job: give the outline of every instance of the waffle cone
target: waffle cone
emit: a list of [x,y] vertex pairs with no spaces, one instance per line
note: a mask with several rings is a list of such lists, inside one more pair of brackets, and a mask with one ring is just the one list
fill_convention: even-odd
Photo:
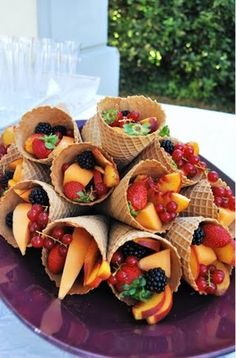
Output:
[[82,129],[82,133],[81,131],[83,141],[86,142],[90,142],[95,145],[100,146],[101,146],[101,142],[100,133],[98,125],[97,116],[95,115],[87,121],[86,122]]
[[[126,98],[116,97],[106,97],[98,103],[97,110],[97,119],[101,137],[102,146],[114,159],[120,167],[122,167],[128,164],[149,144],[157,137],[160,130],[165,125],[165,114],[161,107],[157,102],[143,96],[130,96]],[[122,131],[118,131],[106,124],[102,117],[102,112],[109,109],[126,110],[134,110],[139,112],[142,119],[153,116],[159,120],[159,129],[151,134],[144,136],[139,136],[133,137],[126,134]]]
[[[166,237],[176,248],[181,258],[182,267],[184,279],[189,283],[194,290],[198,291],[198,288],[194,280],[191,269],[190,265],[191,247],[192,240],[194,232],[198,227],[200,223],[205,222],[210,222],[218,224],[217,220],[210,218],[205,218],[201,216],[196,217],[187,217],[177,218],[167,233]],[[230,272],[231,270],[229,265],[226,265]],[[200,294],[204,294],[203,292],[199,292]]]
[[[133,240],[137,238],[142,238],[146,237],[148,238],[152,238],[161,242],[162,246],[167,249],[170,249],[171,255],[171,262],[172,270],[171,268],[172,275],[169,284],[173,292],[177,292],[180,284],[181,275],[182,275],[180,256],[179,255],[176,248],[168,241],[160,236],[149,232],[140,231],[132,228],[129,226],[116,222],[111,226],[109,237],[108,252],[107,256],[108,262],[110,262],[114,253],[123,245],[127,242]],[[121,299],[119,293],[115,290],[113,286],[110,286],[112,290],[116,297],[127,303],[128,305],[134,303],[130,300],[125,298]]]
[[80,214],[82,210],[78,207],[67,202],[62,198],[57,195],[52,186],[46,183],[40,181],[34,180],[28,180],[19,183],[14,186],[14,188],[10,188],[2,198],[0,202],[0,233],[7,242],[14,247],[18,247],[16,242],[14,238],[12,230],[8,228],[5,222],[5,218],[8,213],[13,211],[18,204],[24,202],[15,192],[14,189],[19,189],[26,190],[36,186],[42,187],[46,192],[48,196],[49,202],[49,222],[50,222],[59,218],[76,215]]
[[[95,216],[72,217],[56,220],[52,222],[44,229],[43,233],[48,235],[53,228],[58,225],[61,224],[67,225],[75,227],[81,227],[85,229],[91,235],[92,235],[97,244],[101,254],[103,260],[106,260],[107,245],[108,235],[108,226],[106,218],[102,216],[97,215]],[[46,272],[50,279],[50,280],[55,282],[57,288],[60,286],[61,274],[53,274],[48,270],[47,265],[47,256],[48,254],[46,249],[42,249],[42,262]],[[89,292],[92,288],[84,287],[76,282],[72,287],[68,294],[72,295],[75,294],[85,294]]]
[[8,149],[6,154],[1,158],[0,163],[0,172],[5,172],[5,170],[11,162],[12,162],[18,159],[22,156],[18,150],[15,144],[12,144]]
[[96,146],[91,143],[75,143],[66,148],[60,153],[58,157],[54,159],[52,164],[51,171],[51,175],[52,183],[57,193],[62,197],[69,202],[79,206],[84,206],[88,207],[99,203],[105,200],[112,192],[115,188],[111,188],[104,197],[92,202],[86,203],[80,203],[73,201],[69,199],[64,195],[63,188],[63,176],[62,167],[64,163],[69,163],[74,161],[77,155],[86,150],[91,150],[97,148],[101,152],[102,152],[105,157],[116,167],[116,165],[111,157],[101,148]]
[[47,166],[33,162],[24,158],[23,160],[22,169],[22,181],[29,180],[36,180],[41,181],[46,183],[50,183],[51,179],[50,178],[50,168]]
[[39,122],[45,122],[49,123],[53,126],[59,125],[63,125],[70,129],[72,129],[74,134],[74,142],[81,142],[82,140],[76,123],[67,113],[57,107],[43,106],[42,107],[38,107],[24,114],[20,121],[18,126],[16,129],[16,144],[19,151],[22,155],[25,158],[33,161],[39,163],[50,165],[53,159],[53,151],[48,158],[42,159],[38,159],[29,153],[25,151],[24,146],[26,139],[33,133],[36,126]]
[[[153,230],[150,230],[144,227],[136,221],[134,217],[130,213],[127,198],[127,192],[130,180],[136,176],[140,174],[145,174],[156,177],[160,177],[162,175],[167,173],[166,169],[162,165],[162,164],[155,160],[148,160],[144,161],[141,161],[132,168],[122,179],[119,184],[114,190],[112,194],[102,206],[102,210],[107,214],[118,220],[135,228],[140,230],[154,232]],[[165,232],[169,228],[171,224],[165,224],[162,228],[158,233]]]
[[[195,184],[200,181],[204,174],[203,172],[198,174],[194,179],[189,179],[184,175],[182,171],[178,169],[175,163],[170,154],[165,151],[161,146],[161,140],[163,139],[157,138],[143,150],[135,160],[134,163],[137,163],[142,160],[151,159],[155,159],[157,160],[167,169],[168,173],[179,171],[177,172],[181,173],[182,179],[182,187],[186,187],[191,186]],[[181,142],[175,138],[171,137],[165,137],[164,139],[167,140],[171,140],[172,143],[177,144],[182,144],[182,142]]]

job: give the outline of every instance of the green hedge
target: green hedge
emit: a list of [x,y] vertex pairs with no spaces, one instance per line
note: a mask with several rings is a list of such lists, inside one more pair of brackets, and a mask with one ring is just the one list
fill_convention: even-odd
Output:
[[172,0],[168,1],[154,0],[109,0],[109,43],[119,49],[121,57],[121,92],[153,94],[181,100],[189,100],[221,106],[227,111],[232,111],[234,107],[234,0]]

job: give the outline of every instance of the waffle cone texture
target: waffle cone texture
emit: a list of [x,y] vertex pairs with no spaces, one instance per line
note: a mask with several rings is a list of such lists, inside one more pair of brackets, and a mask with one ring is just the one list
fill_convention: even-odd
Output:
[[5,171],[10,163],[16,160],[21,158],[22,156],[18,150],[15,144],[11,144],[8,149],[6,154],[1,158],[0,163],[0,172],[5,172]]
[[[96,216],[70,217],[69,218],[59,219],[52,222],[44,229],[43,233],[48,235],[52,229],[56,226],[61,225],[84,228],[89,234],[93,237],[97,244],[103,260],[106,260],[107,247],[108,237],[108,224],[106,218],[97,214]],[[48,276],[49,276],[50,280],[55,282],[56,287],[60,287],[61,274],[53,274],[48,270],[47,265],[47,261],[48,253],[46,249],[42,249],[42,263]],[[77,282],[75,282],[68,294],[72,295],[75,294],[85,294],[89,292],[92,288],[85,287]]]
[[48,158],[42,159],[38,159],[29,153],[24,149],[24,145],[27,138],[34,133],[35,128],[39,122],[45,122],[49,123],[53,126],[60,125],[66,126],[68,129],[72,129],[74,134],[74,142],[81,142],[82,140],[76,123],[69,115],[69,114],[56,107],[44,106],[35,108],[31,111],[24,114],[19,123],[16,129],[16,145],[19,151],[24,158],[31,160],[35,162],[50,165],[52,161],[54,155],[52,151]]
[[[200,223],[206,222],[218,224],[217,220],[210,218],[206,218],[199,216],[197,217],[187,217],[177,218],[167,233],[166,238],[168,240],[175,246],[181,258],[182,268],[184,278],[195,291],[197,291],[201,294],[207,294],[203,292],[199,292],[198,288],[194,280],[191,269],[190,262],[191,252],[191,248],[192,240],[194,232],[198,227]],[[229,270],[229,273],[231,269],[229,265],[225,265]]]
[[82,129],[82,133],[81,131],[83,141],[86,142],[90,142],[95,145],[97,146],[101,146],[101,138],[98,124],[97,115],[95,115],[87,121],[86,122]]
[[49,218],[49,222],[61,218],[69,216],[75,216],[80,214],[82,210],[78,207],[71,204],[67,202],[62,198],[54,191],[52,186],[46,183],[40,181],[34,180],[26,180],[28,181],[21,182],[15,185],[14,188],[10,188],[6,193],[0,202],[0,233],[7,242],[14,247],[18,247],[18,246],[14,238],[12,230],[7,226],[5,222],[5,218],[8,213],[13,211],[18,204],[24,202],[15,192],[14,189],[27,190],[34,187],[38,186],[44,189],[47,194],[49,201],[49,212],[48,210]]
[[[81,203],[73,201],[69,199],[64,195],[63,188],[63,179],[64,175],[62,171],[62,167],[64,163],[69,163],[74,161],[77,155],[87,150],[92,150],[97,148],[116,168],[116,165],[111,157],[101,148],[90,143],[75,143],[66,148],[60,153],[58,157],[54,159],[52,164],[51,171],[51,177],[52,183],[57,193],[66,200],[74,205],[85,206],[89,207],[102,202],[111,194],[114,188],[112,188],[101,198],[95,201],[87,203]],[[79,177],[78,180],[79,182]]]
[[[143,96],[130,96],[126,98],[116,97],[107,97],[100,101],[97,106],[97,119],[100,132],[102,146],[114,159],[120,167],[123,167],[130,163],[141,151],[157,137],[160,130],[165,124],[165,114],[161,107],[157,102]],[[159,122],[159,126],[158,130],[145,136],[129,136],[122,131],[118,131],[106,124],[102,116],[102,112],[109,109],[124,110],[134,110],[139,112],[142,119],[149,117],[156,117]]]

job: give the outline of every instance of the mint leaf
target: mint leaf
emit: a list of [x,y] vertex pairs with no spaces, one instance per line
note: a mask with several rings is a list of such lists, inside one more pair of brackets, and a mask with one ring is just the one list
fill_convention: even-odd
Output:
[[112,124],[117,118],[118,112],[119,111],[114,109],[110,109],[102,112],[102,116],[107,124]]
[[130,213],[134,218],[138,215],[139,212],[134,210],[134,208],[132,206],[131,202],[128,202],[128,205]]
[[128,297],[132,298],[138,301],[145,301],[151,297],[152,296],[152,292],[149,292],[151,291],[145,289],[146,281],[144,277],[142,276],[140,276],[140,277],[129,284],[130,285],[125,284],[122,288],[123,288],[123,292],[120,295],[121,298]]
[[95,197],[92,192],[88,193],[87,193],[84,191],[79,191],[81,192],[77,192],[78,198],[77,200],[76,198],[76,201],[86,203],[91,202],[95,200]]
[[47,149],[51,150],[55,149],[57,142],[58,144],[58,139],[59,139],[57,135],[53,134],[49,134],[51,135],[44,135],[43,137],[39,138],[40,140],[44,141],[45,146]]
[[124,124],[123,128],[125,133],[129,135],[130,136],[135,136],[146,135],[150,133],[150,125],[146,123],[143,124],[139,123],[127,123],[129,124]]
[[161,137],[170,136],[170,131],[168,125],[166,125],[160,130],[159,134]]

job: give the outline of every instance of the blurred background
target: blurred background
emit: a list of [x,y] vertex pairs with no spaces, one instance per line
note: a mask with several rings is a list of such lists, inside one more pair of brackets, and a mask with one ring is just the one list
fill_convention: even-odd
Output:
[[[168,1],[152,0],[96,0],[0,0],[0,36],[29,37],[47,38],[62,43],[71,41],[75,44],[74,48],[78,48],[77,56],[78,60],[74,73],[100,79],[100,85],[96,81],[95,92],[104,95],[115,95],[142,94],[157,98],[160,102],[177,104],[217,110],[234,113],[235,109],[234,92],[234,0],[172,0]],[[1,91],[5,93],[4,86]]]

